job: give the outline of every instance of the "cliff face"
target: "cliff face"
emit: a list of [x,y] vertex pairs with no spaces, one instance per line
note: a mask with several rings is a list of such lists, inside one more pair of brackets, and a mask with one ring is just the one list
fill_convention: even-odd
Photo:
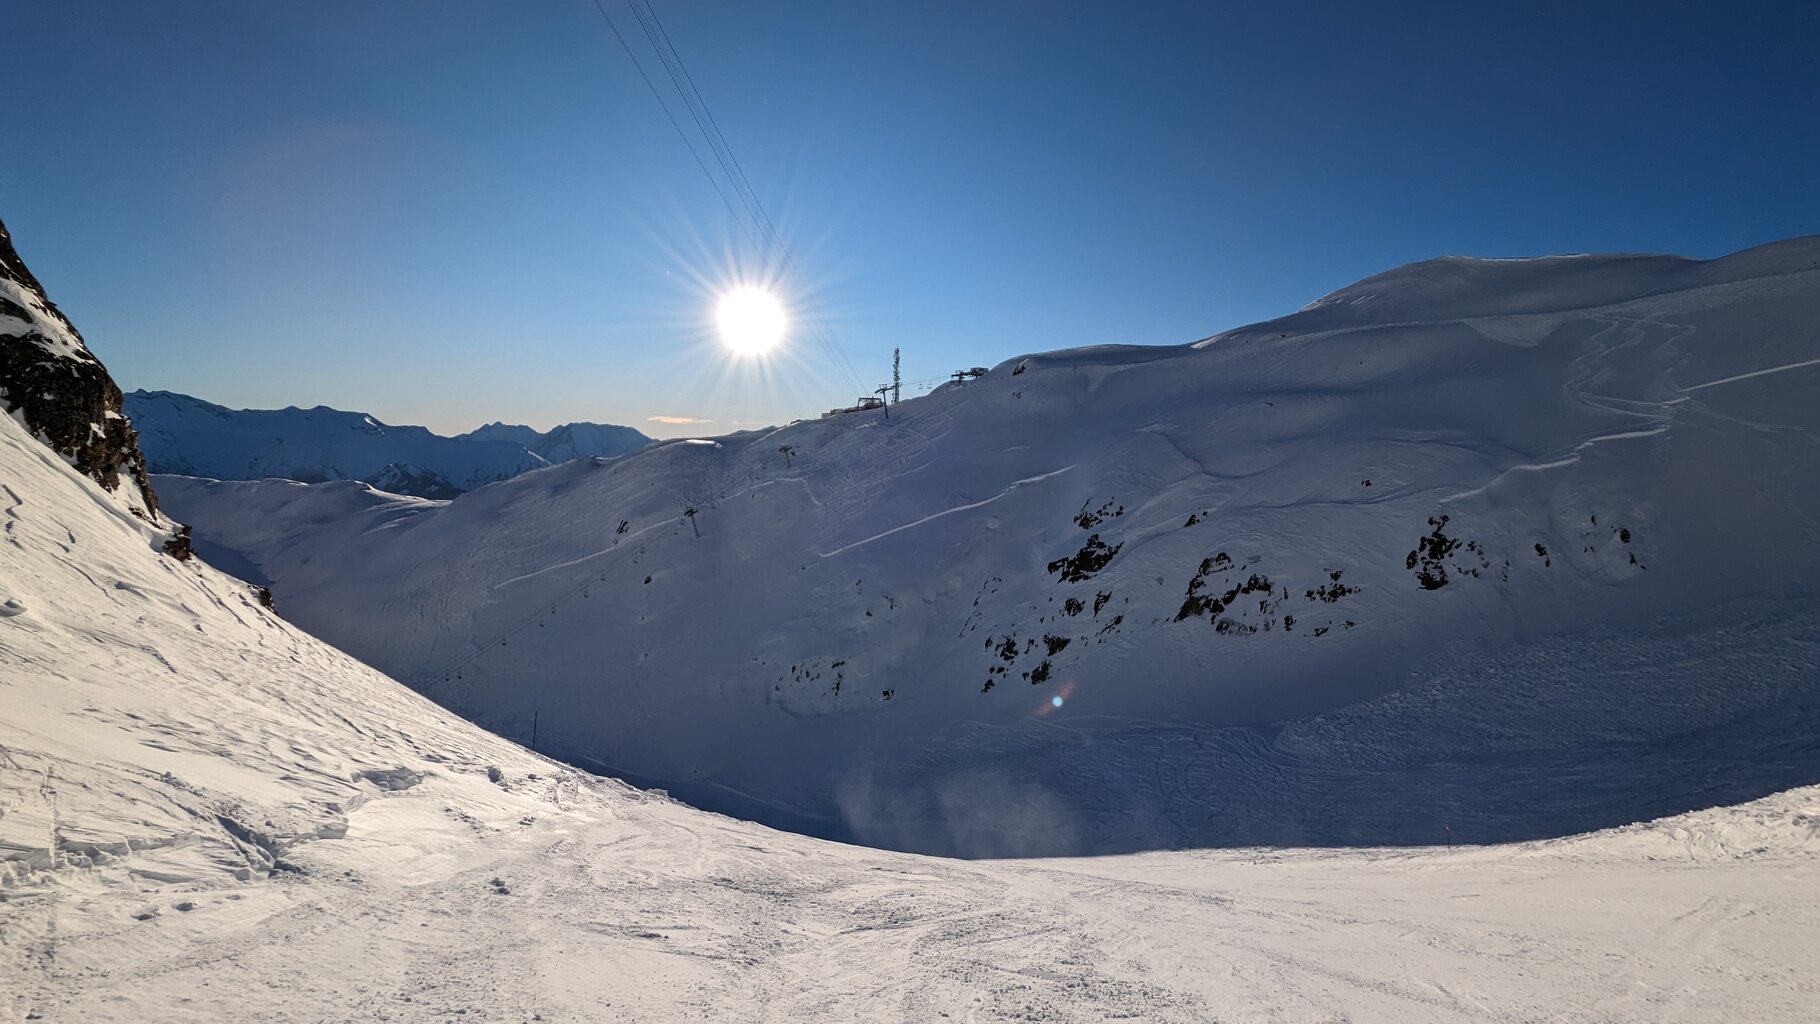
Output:
[[0,222],[0,407],[23,423],[31,433],[82,472],[156,521],[158,513],[156,497],[146,477],[145,462],[135,433],[122,411],[122,393],[101,363],[88,350],[79,332],[50,299],[16,252],[7,228]]

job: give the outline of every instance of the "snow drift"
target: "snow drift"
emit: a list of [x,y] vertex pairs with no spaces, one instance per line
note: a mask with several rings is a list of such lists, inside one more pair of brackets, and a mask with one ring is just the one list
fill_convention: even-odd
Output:
[[563,758],[676,791],[703,805],[838,838],[956,854],[1070,853],[1203,844],[1488,841],[1563,834],[1754,796],[1817,780],[1815,628],[1820,438],[1820,240],[1807,237],[1704,262],[1664,256],[1432,261],[1375,276],[1286,317],[1178,348],[1107,347],[1029,355],[894,409],[700,441],[664,442],[622,460],[569,462],[434,505],[270,483],[158,482],[205,539],[258,567],[292,620],[480,723]]

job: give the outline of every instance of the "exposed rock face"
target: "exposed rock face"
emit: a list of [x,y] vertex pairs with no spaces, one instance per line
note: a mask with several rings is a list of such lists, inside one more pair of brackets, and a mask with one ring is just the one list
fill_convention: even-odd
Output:
[[28,430],[81,471],[111,491],[120,491],[123,476],[131,489],[124,497],[152,518],[157,518],[157,505],[134,430],[122,412],[122,393],[99,361],[89,352],[78,331],[50,299],[15,251],[8,230],[0,222],[0,408],[21,420]]
[[163,552],[180,561],[187,561],[194,557],[194,550],[192,544],[192,527],[183,524],[163,545]]

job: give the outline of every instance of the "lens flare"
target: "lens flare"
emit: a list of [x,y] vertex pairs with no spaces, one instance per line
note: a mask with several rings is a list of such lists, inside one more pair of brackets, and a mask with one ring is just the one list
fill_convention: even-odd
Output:
[[1075,697],[1079,688],[1078,680],[1068,679],[1059,683],[1059,692],[1045,698],[1039,698],[1039,702],[1031,709],[1030,714],[1035,718],[1046,718],[1059,712],[1064,706],[1066,701]]

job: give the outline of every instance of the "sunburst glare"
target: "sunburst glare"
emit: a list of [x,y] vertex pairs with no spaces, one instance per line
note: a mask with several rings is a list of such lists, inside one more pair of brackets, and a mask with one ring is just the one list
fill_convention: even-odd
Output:
[[769,352],[782,341],[786,331],[787,320],[783,306],[775,296],[762,288],[742,286],[723,295],[716,306],[716,322],[723,342],[734,354],[742,356],[759,356]]
[[[840,308],[840,274],[827,268],[816,239],[791,237],[791,266],[787,270],[743,251],[734,233],[712,238],[690,222],[685,210],[653,210],[644,231],[674,289],[651,293],[641,319],[651,330],[680,336],[684,343],[663,350],[673,361],[666,377],[674,384],[669,400],[686,414],[712,420],[697,427],[703,434],[780,423],[852,401],[854,383],[829,353],[824,337],[846,339],[852,312]],[[770,298],[778,310],[775,316],[761,310],[760,325],[769,318],[777,339],[762,347],[748,339],[766,337],[764,330],[750,335],[735,326],[738,304],[728,300],[751,293]],[[790,227],[780,218],[779,233],[789,238]]]

